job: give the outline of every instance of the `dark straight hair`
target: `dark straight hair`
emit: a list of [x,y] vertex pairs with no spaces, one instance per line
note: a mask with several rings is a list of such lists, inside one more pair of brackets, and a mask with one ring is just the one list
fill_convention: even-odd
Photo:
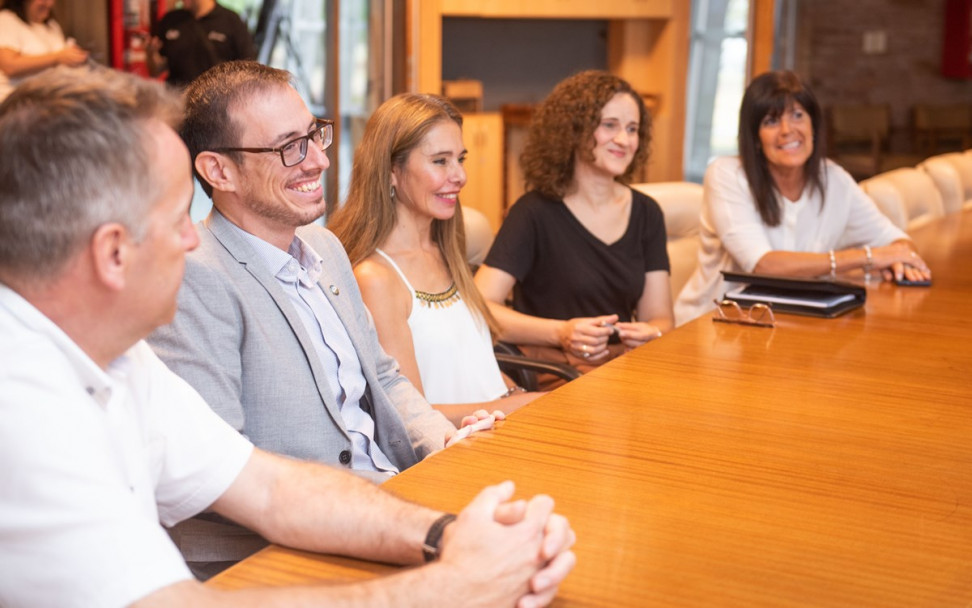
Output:
[[[5,0],[0,8],[10,10],[20,18],[25,23],[30,24],[26,11],[26,5],[31,0]],[[53,7],[49,12],[48,18],[43,22],[46,24],[52,20],[54,16]]]
[[819,190],[823,201],[825,190],[823,167],[825,142],[822,111],[814,95],[804,81],[792,71],[773,71],[762,74],[754,79],[746,89],[740,108],[738,138],[739,156],[758,210],[764,223],[770,226],[778,226],[781,220],[781,208],[775,194],[777,189],[761,146],[759,136],[760,125],[765,117],[778,118],[796,102],[805,109],[811,120],[813,135],[813,152],[804,166],[807,187]]

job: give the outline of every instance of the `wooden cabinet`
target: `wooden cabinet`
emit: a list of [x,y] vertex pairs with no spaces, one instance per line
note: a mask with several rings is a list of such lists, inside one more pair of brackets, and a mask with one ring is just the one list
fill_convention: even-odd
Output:
[[443,14],[450,16],[523,18],[576,18],[599,19],[653,18],[669,18],[672,11],[672,3],[686,0],[487,0],[441,0],[440,9]]
[[627,80],[635,90],[651,96],[653,101],[651,150],[645,174],[638,181],[680,181],[684,179],[683,165],[686,112],[686,83],[688,68],[690,22],[690,2],[679,1],[673,8],[673,15],[668,20],[648,19],[618,20],[609,22],[608,39],[608,56],[609,70]]
[[505,215],[503,200],[502,164],[503,160],[503,126],[501,113],[470,113],[463,116],[463,138],[467,151],[466,166],[467,182],[460,195],[461,204],[465,207],[472,207],[485,214],[495,234]]
[[[688,65],[691,2],[686,0],[509,0],[409,0],[408,42],[410,71],[409,89],[416,92],[442,93],[442,22],[445,17],[493,19],[593,19],[608,20],[608,70],[628,80],[636,90],[654,99],[652,152],[646,174],[639,178],[648,181],[678,181],[684,178],[682,164],[685,115],[686,78]],[[503,165],[501,161],[492,182],[501,183]]]

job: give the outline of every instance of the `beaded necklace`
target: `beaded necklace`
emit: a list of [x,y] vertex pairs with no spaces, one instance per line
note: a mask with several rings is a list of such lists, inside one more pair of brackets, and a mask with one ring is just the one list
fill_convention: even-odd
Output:
[[438,293],[431,293],[415,290],[415,296],[423,306],[430,308],[435,307],[437,308],[448,307],[460,300],[460,295],[454,282],[448,290]]

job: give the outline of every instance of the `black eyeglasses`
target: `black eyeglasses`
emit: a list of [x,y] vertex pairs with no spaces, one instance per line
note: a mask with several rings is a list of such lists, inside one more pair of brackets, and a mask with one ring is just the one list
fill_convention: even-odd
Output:
[[316,124],[314,128],[305,135],[285,142],[282,146],[274,148],[246,147],[228,147],[216,148],[211,151],[216,152],[278,153],[284,167],[292,167],[302,162],[306,157],[308,149],[308,142],[312,140],[319,144],[322,151],[327,149],[333,141],[333,120],[315,118]]

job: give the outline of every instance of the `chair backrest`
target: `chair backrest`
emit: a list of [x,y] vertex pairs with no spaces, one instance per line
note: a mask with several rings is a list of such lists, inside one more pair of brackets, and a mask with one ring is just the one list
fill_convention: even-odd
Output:
[[898,191],[907,220],[906,229],[910,230],[935,218],[943,216],[945,212],[941,196],[932,178],[924,171],[914,168],[900,168],[880,174],[869,180],[865,190],[870,195],[877,200],[872,193],[874,189],[874,183],[881,181],[889,183]]
[[651,183],[632,184],[632,187],[648,195],[658,202],[664,213],[668,242],[667,249],[671,267],[671,287],[674,299],[695,270],[698,260],[699,238],[699,225],[702,202],[703,189],[701,185],[689,182],[657,182]]
[[972,106],[965,103],[953,103],[951,104],[916,104],[913,109],[913,118],[916,127],[926,129],[954,129],[964,131],[972,128]]
[[470,207],[462,207],[466,241],[466,259],[471,266],[478,267],[486,257],[494,239],[494,235],[488,219],[481,211]]
[[954,213],[962,209],[965,200],[964,187],[958,172],[954,165],[946,159],[938,157],[932,157],[919,164],[918,168],[926,172],[933,180],[941,195],[945,213]]
[[881,212],[886,216],[898,227],[902,229],[907,229],[908,219],[901,193],[891,180],[886,179],[881,174],[863,181],[859,185],[875,203]]
[[889,136],[890,128],[890,107],[886,104],[838,104],[830,107],[828,124],[830,131],[830,143],[838,146],[845,143],[871,143],[875,137],[882,141]]
[[702,201],[703,187],[699,184],[681,181],[632,184],[632,187],[656,200],[664,212],[666,229],[666,233],[669,237],[680,238],[697,235],[699,230],[699,223]]
[[913,124],[915,144],[916,149],[926,155],[935,154],[939,149],[940,142],[945,141],[949,146],[944,149],[960,149],[972,144],[972,105],[965,103],[954,103],[952,104],[916,104],[913,108]]
[[828,143],[827,156],[833,159],[850,173],[858,180],[873,176],[881,172],[885,163],[882,159],[889,140],[891,122],[890,117],[890,107],[886,104],[837,104],[828,108]]
[[972,207],[972,153],[966,151],[965,153],[961,152],[956,152],[939,155],[933,158],[940,158],[952,164],[956,171],[962,184],[963,192],[964,206]]
[[[569,381],[580,376],[580,372],[569,365],[525,357],[515,346],[498,342],[493,347],[501,371],[509,376],[517,385],[532,391],[538,390],[538,381],[537,374],[542,373],[552,374],[564,380]],[[488,219],[481,211],[468,207],[463,207],[462,211],[466,240],[466,258],[471,267],[475,268],[482,264],[493,242],[495,237]]]

